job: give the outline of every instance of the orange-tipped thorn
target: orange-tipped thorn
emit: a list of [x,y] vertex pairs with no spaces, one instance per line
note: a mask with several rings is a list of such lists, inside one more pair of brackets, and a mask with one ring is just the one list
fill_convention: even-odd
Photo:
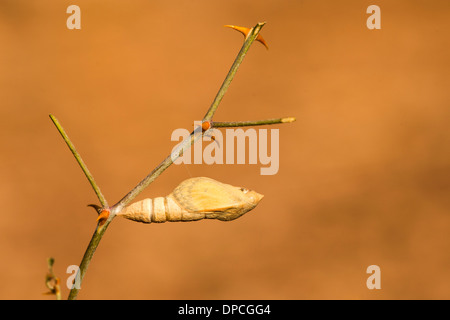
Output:
[[[231,25],[224,25],[224,27],[228,27],[238,31],[242,33],[245,37],[246,39],[251,29],[251,28],[242,27]],[[266,48],[267,49],[268,49],[268,45],[260,34],[257,35],[256,40],[263,44]]]
[[100,226],[101,226],[105,223],[108,218],[110,214],[110,210],[108,209],[102,209],[102,210],[98,216],[96,221],[98,221],[99,225]]
[[[208,137],[213,141],[220,147],[220,146],[219,142],[218,142],[213,134],[214,133],[207,133],[203,135],[207,137]],[[211,122],[207,121],[202,124],[202,128],[204,129],[203,132],[207,131],[208,129],[212,127]],[[204,124],[207,123],[210,125],[205,128],[203,125]]]

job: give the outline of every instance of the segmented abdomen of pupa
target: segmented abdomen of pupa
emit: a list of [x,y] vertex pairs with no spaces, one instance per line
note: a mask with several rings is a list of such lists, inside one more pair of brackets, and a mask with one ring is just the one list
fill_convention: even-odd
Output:
[[195,213],[189,212],[179,206],[172,194],[166,197],[148,198],[134,203],[125,208],[119,215],[131,220],[145,223],[173,221],[191,221],[203,219],[205,218],[205,213]]

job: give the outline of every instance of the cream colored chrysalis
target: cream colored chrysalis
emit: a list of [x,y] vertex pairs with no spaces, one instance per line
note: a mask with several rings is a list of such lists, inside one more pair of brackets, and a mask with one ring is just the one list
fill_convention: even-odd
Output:
[[155,222],[178,221],[192,221],[204,219],[217,219],[223,221],[229,221],[238,218],[255,207],[264,196],[248,189],[233,186],[205,177],[196,177],[184,181],[177,186],[171,194],[165,197],[159,197],[152,199],[148,198],[130,205],[116,215],[135,221],[147,223]]

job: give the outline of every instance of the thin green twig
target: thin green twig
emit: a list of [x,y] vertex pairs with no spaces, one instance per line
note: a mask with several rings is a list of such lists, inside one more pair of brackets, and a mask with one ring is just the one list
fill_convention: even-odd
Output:
[[289,118],[284,118],[268,119],[264,120],[246,121],[223,122],[221,122],[211,121],[212,126],[213,128],[230,127],[240,127],[251,126],[270,125],[277,124],[294,122],[296,119],[292,117],[287,117]]
[[251,29],[242,47],[229,71],[218,92],[214,100],[203,119],[203,121],[211,121],[221,101],[232,81],[238,69],[250,47],[258,35],[260,31],[265,24],[264,22],[258,24]]
[[87,248],[85,252],[81,262],[79,266],[79,269],[77,273],[76,279],[79,279],[78,284],[76,281],[68,296],[68,300],[74,300],[77,296],[80,289],[81,291],[81,284],[89,265],[96,250],[105,232],[112,220],[113,219],[109,219],[102,225],[98,224]]
[[103,207],[108,207],[107,202],[100,189],[96,183],[93,177],[80,155],[71,141],[63,128],[59,122],[56,117],[51,114],[49,116],[59,132],[69,148],[80,166],[85,175],[95,192],[99,200]]

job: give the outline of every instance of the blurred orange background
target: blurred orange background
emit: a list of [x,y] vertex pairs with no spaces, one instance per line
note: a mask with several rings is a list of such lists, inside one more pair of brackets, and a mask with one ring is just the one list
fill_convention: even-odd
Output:
[[[110,225],[89,267],[78,299],[450,299],[450,195],[450,121],[449,58],[450,3],[446,1],[162,1],[59,1],[1,0],[0,5],[1,196],[0,243],[0,299],[51,299],[44,284],[47,257],[55,257],[55,273],[61,278],[64,298],[68,296],[66,268],[79,263],[95,229],[96,213],[85,205],[99,201],[48,116],[54,113],[71,138],[111,205],[117,202],[169,154],[175,144],[169,138],[175,128],[192,129],[193,121],[203,118],[241,46],[243,37],[223,24],[253,27],[257,22],[266,21],[262,33],[270,48],[254,43],[214,117],[216,121],[249,120],[294,116],[297,122],[265,128],[280,130],[280,167],[277,175],[260,176],[260,165],[173,165],[136,199],[168,195],[178,183],[190,177],[207,176],[226,183],[251,188],[266,196],[256,209],[233,222],[208,221],[145,225],[118,218]],[[381,7],[381,30],[368,30],[366,8],[373,3]],[[66,28],[67,6],[74,4],[81,8],[81,31]],[[381,290],[368,290],[366,267],[377,264],[381,270]]]

